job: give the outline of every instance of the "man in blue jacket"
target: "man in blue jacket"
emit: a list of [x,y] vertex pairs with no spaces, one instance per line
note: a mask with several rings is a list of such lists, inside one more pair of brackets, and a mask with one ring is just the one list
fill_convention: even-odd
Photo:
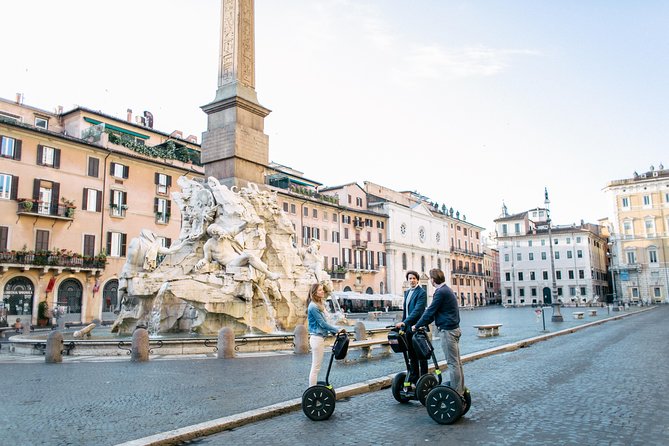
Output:
[[[420,319],[426,307],[427,297],[425,290],[418,285],[419,277],[417,271],[407,271],[406,278],[411,287],[404,293],[403,316],[403,321],[396,324],[396,328],[400,329],[404,327],[406,331],[410,369],[410,373],[404,383],[410,383],[415,387],[418,378],[428,372],[428,364],[426,359],[419,360],[413,347],[411,327]],[[412,389],[405,388],[407,391]]]
[[459,340],[462,332],[459,327],[460,319],[457,299],[454,293],[445,283],[444,273],[439,269],[432,269],[429,273],[432,284],[436,288],[431,305],[427,308],[418,322],[412,327],[414,330],[427,325],[434,321],[439,331],[443,350],[446,357],[450,374],[450,386],[461,395],[465,393],[464,378],[459,349]]

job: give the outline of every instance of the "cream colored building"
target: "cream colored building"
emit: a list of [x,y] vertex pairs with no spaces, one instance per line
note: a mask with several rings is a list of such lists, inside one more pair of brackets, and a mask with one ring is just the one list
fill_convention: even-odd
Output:
[[669,278],[669,170],[660,165],[657,169],[652,166],[648,171],[640,174],[636,173],[630,178],[611,181],[604,189],[611,205],[610,229],[611,233],[610,244],[612,277],[617,299],[627,302],[668,302]]
[[84,322],[96,319],[114,319],[119,271],[124,263],[128,243],[144,228],[152,229],[166,246],[179,234],[181,219],[178,207],[172,205],[171,194],[180,175],[202,177],[203,170],[199,165],[199,146],[195,136],[184,137],[178,132],[168,134],[152,129],[152,115],[147,112],[133,120],[130,110],[125,120],[80,107],[64,112],[60,109],[51,112],[22,104],[20,96],[14,102],[0,98],[0,287],[3,291],[2,312],[4,320],[12,324],[17,317],[25,324],[37,324],[38,302],[46,301],[50,310],[60,306],[66,320]]

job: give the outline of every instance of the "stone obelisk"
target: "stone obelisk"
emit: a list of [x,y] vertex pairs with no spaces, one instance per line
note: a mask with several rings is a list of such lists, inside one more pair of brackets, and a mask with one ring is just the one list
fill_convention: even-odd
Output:
[[203,111],[208,115],[207,131],[203,133],[201,158],[204,165],[206,177],[214,176],[227,186],[245,186],[249,181],[262,185],[268,161],[269,138],[264,132],[264,119],[271,111],[259,104],[255,88],[254,19],[254,0],[221,0],[221,26],[218,87],[214,101],[202,107]]

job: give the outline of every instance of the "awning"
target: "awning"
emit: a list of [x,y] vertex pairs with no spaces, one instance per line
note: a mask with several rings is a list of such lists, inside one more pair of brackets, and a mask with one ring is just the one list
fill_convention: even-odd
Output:
[[[106,123],[104,123],[106,129],[126,134],[143,139],[148,140],[149,136],[145,135],[129,130],[119,127]],[[95,125],[102,124],[103,122],[88,117],[84,117],[84,121],[88,122]]]
[[329,295],[338,300],[339,303],[341,303],[342,299],[359,300],[370,301],[391,301],[393,306],[403,306],[403,297],[391,294],[366,294],[349,291],[345,292],[334,291]]

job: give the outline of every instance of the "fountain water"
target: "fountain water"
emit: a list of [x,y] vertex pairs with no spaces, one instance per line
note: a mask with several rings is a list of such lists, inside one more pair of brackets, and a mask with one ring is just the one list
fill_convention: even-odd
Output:
[[155,337],[159,335],[164,296],[169,287],[169,283],[165,281],[161,286],[156,295],[154,299],[152,308],[150,316],[148,323],[148,332],[151,337]]

